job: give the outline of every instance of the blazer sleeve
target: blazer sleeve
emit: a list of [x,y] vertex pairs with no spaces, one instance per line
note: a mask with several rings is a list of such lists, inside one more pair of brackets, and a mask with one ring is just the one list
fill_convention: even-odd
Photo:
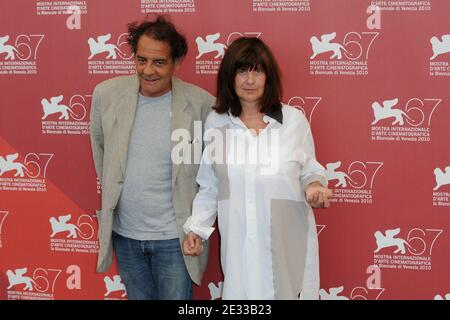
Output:
[[212,108],[215,104],[216,98],[209,94],[205,97],[205,99],[202,106],[201,115],[204,129],[206,130],[205,126],[206,124],[206,120],[209,114],[212,110]]
[[101,108],[101,96],[99,87],[97,86],[94,90],[90,114],[90,136],[93,158],[96,171],[98,177],[101,183],[103,182],[103,166],[104,144],[104,139],[102,123]]
[[[207,240],[215,229],[212,225],[213,225],[216,219],[217,213],[218,180],[212,167],[212,162],[210,156],[209,158],[211,143],[204,149],[196,181],[199,185],[199,189],[193,202],[192,215],[187,220],[183,227],[185,233],[193,232],[201,237],[202,239]],[[210,120],[205,123],[205,130],[204,139],[209,141],[208,134],[208,130],[211,126]]]

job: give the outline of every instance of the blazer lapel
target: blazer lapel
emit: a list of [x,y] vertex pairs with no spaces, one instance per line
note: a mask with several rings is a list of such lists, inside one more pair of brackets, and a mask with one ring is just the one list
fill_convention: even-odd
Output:
[[125,176],[127,155],[129,142],[131,131],[133,124],[138,100],[139,90],[139,82],[137,76],[135,76],[130,79],[128,86],[123,89],[123,94],[120,100],[117,104],[117,117],[119,134],[118,136],[118,140],[119,158],[123,176]]
[[[172,131],[179,129],[184,129],[190,131],[191,126],[193,118],[192,111],[184,94],[183,88],[183,84],[180,80],[173,76],[172,81],[172,92],[173,96],[172,105]],[[172,161],[172,190],[175,184],[176,178],[180,169],[180,165],[175,165]],[[173,148],[181,141],[171,141],[171,150],[175,149]]]

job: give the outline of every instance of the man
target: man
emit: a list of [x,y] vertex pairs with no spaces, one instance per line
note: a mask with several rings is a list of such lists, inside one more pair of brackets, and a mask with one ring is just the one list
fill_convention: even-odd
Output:
[[[102,209],[98,213],[100,250],[97,267],[97,272],[106,272],[111,265],[113,248],[116,254],[119,273],[125,285],[129,299],[192,299],[192,281],[199,285],[207,260],[207,243],[203,254],[199,258],[183,256],[181,248],[185,235],[182,226],[191,213],[192,201],[197,191],[196,177],[198,165],[194,164],[172,162],[171,151],[179,143],[171,139],[172,131],[179,129],[187,130],[193,138],[194,121],[204,122],[215,100],[210,94],[196,86],[184,82],[173,76],[187,53],[186,39],[176,29],[172,23],[162,16],[158,16],[154,21],[130,24],[128,41],[134,53],[137,75],[119,77],[105,81],[94,89],[91,113],[91,141],[96,171],[102,185]],[[194,152],[202,143],[201,135],[189,141],[183,147],[185,152]]]

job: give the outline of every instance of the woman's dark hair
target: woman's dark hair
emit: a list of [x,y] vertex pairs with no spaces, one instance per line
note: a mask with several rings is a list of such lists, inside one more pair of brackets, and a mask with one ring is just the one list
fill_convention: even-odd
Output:
[[242,109],[239,98],[236,93],[235,88],[235,77],[238,70],[252,70],[260,68],[265,72],[266,78],[264,93],[261,102],[261,113],[276,113],[281,111],[281,103],[282,91],[279,67],[271,51],[263,41],[257,38],[249,38],[241,37],[233,42],[226,51],[219,69],[217,81],[217,97],[216,104],[213,109],[218,113],[225,113],[229,111],[232,115],[236,117],[240,116]]
[[165,15],[157,15],[155,20],[145,21],[138,24],[138,22],[134,22],[127,25],[128,29],[128,36],[127,41],[131,48],[134,54],[136,54],[138,41],[143,34],[144,34],[156,40],[168,43],[171,49],[171,56],[173,61],[177,61],[186,56],[188,49],[186,38],[181,34],[177,30]]

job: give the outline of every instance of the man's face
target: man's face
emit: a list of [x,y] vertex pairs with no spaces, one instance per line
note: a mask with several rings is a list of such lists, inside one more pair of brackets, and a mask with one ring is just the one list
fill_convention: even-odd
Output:
[[144,34],[139,39],[135,56],[136,69],[138,78],[140,82],[140,93],[145,96],[152,97],[160,96],[171,90],[171,79],[175,71],[179,67],[179,62],[173,62],[171,55],[171,49],[169,43],[156,40]]

